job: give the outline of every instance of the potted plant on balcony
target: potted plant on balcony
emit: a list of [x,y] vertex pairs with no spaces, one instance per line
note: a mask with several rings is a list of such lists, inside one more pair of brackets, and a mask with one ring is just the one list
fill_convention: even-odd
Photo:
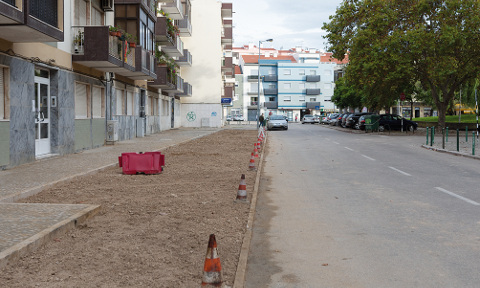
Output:
[[129,44],[130,47],[134,48],[136,47],[137,37],[131,34],[127,33],[125,33],[125,38]]
[[111,36],[115,36],[117,37],[121,36],[121,31],[119,31],[119,29],[117,27],[111,26],[109,28],[109,33]]
[[79,30],[77,34],[74,37],[73,44],[74,42],[74,49],[75,53],[79,53],[79,52],[83,51],[84,37],[84,32],[83,32]]

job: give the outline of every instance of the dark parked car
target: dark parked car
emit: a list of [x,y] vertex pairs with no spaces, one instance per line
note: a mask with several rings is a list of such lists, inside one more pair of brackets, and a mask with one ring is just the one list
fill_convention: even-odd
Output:
[[335,120],[331,121],[331,124],[337,126],[341,126],[341,122],[343,117],[346,113],[342,113],[338,114]]
[[340,126],[344,128],[346,128],[346,124],[347,120],[350,115],[353,115],[353,113],[345,113],[347,114],[343,114],[343,115],[340,122]]
[[403,117],[399,115],[389,114],[381,114],[380,117],[379,124],[379,128],[378,128],[380,132],[387,130],[401,130],[402,121],[402,117],[403,119],[403,129],[407,131],[412,131],[416,130],[418,126],[416,122],[405,119]]
[[357,113],[349,115],[346,121],[346,122],[345,126],[349,128],[360,129],[360,125],[359,121],[360,117],[364,115],[369,115],[373,113],[361,112],[363,113]]

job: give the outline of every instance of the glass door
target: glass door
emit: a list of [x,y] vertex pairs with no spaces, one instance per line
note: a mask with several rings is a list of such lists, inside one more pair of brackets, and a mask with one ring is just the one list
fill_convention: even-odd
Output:
[[35,155],[38,156],[49,154],[51,152],[50,145],[50,96],[48,72],[46,71],[42,73],[44,77],[47,72],[47,78],[41,77],[35,77],[35,93],[33,101],[35,113]]

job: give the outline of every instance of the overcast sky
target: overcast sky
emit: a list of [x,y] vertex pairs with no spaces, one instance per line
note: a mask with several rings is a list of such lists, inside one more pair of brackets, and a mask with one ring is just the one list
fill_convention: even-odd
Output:
[[270,47],[287,49],[299,46],[310,48],[315,48],[324,50],[326,46],[324,37],[325,33],[321,28],[324,22],[329,22],[329,16],[335,14],[336,9],[343,0],[230,0],[233,4],[233,25],[234,48],[251,43],[258,45],[258,41],[271,38],[275,41],[271,43],[265,43],[263,47]]

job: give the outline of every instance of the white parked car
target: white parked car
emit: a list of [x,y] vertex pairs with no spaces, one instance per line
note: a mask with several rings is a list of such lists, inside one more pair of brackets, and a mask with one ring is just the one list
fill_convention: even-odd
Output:
[[284,115],[271,115],[268,119],[266,126],[267,130],[279,129],[288,130],[288,123]]
[[314,116],[310,114],[307,114],[303,116],[302,120],[302,124],[309,123],[313,124],[317,121],[315,121],[315,117]]
[[242,115],[234,115],[233,117],[233,121],[244,121],[244,119]]

